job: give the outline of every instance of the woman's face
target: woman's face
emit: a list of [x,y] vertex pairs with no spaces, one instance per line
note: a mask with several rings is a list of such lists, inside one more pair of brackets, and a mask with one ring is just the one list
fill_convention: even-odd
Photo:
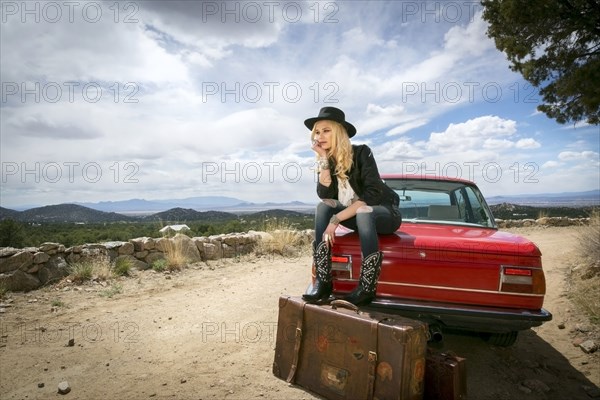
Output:
[[318,141],[318,146],[325,150],[331,149],[333,142],[333,138],[334,134],[333,129],[333,122],[326,120],[322,120],[316,122],[313,128],[314,130],[314,140]]

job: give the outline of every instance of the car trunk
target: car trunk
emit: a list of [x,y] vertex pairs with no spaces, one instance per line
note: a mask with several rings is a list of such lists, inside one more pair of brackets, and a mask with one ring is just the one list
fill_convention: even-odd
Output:
[[[494,229],[453,225],[404,223],[399,231],[392,235],[381,235],[379,240],[384,259],[377,291],[377,297],[413,299],[427,301],[531,309],[541,309],[545,290],[545,282],[541,264],[541,253],[535,244],[520,236]],[[359,241],[356,233],[350,232],[338,236],[333,250],[334,292],[346,292],[355,287],[360,273],[361,258]]]

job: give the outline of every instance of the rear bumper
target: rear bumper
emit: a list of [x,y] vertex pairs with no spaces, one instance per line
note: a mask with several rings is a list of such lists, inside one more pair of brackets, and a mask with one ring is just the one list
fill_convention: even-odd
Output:
[[545,309],[535,310],[500,308],[418,301],[402,299],[377,298],[366,308],[421,320],[433,324],[437,324],[448,328],[482,332],[501,333],[524,330],[539,326],[552,319],[552,314]]

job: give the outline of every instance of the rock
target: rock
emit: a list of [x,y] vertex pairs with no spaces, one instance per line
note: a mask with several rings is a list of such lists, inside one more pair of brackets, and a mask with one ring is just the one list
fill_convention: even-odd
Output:
[[61,245],[58,243],[48,242],[47,242],[40,244],[39,251],[54,254],[56,253]]
[[586,333],[591,331],[591,327],[589,325],[583,324],[577,324],[576,326],[576,330],[583,333]]
[[133,256],[137,259],[138,259],[142,260],[146,258],[149,253],[149,251],[145,250],[144,251],[134,252]]
[[36,252],[33,256],[33,263],[35,264],[39,264],[47,262],[50,258],[50,257],[47,253],[41,252]]
[[193,240],[189,237],[185,235],[181,234],[177,234],[172,239],[172,247],[171,251],[181,253],[188,263],[192,263],[202,261],[202,258],[198,249],[196,245]]
[[0,258],[0,273],[10,272],[18,269],[27,270],[33,263],[33,253],[26,251],[20,251],[8,257]]
[[117,250],[127,242],[119,241],[112,241],[110,242],[106,242],[102,243],[105,248],[109,250]]
[[140,238],[130,239],[130,243],[132,243],[134,247],[134,251],[138,251],[136,252],[147,250],[151,250],[155,249],[156,245],[156,241],[152,238],[146,237],[142,237]]
[[135,249],[133,243],[129,242],[124,242],[122,246],[121,247],[120,246],[118,251],[119,255],[132,255],[135,251]]
[[13,291],[28,291],[33,290],[38,288],[42,285],[39,279],[32,275],[24,271],[20,270],[16,270],[11,272],[5,273],[0,273],[0,284],[4,284],[8,290]]
[[220,258],[220,247],[212,243],[203,243],[203,253],[205,256],[206,260],[215,260]]
[[144,260],[148,265],[152,266],[155,261],[162,259],[164,260],[165,259],[165,255],[161,252],[155,251],[154,252],[150,252],[145,258]]
[[46,385],[42,382],[41,382],[37,384],[38,388],[44,388],[45,386]]
[[63,381],[58,384],[58,393],[63,395],[68,394],[71,390],[71,388],[68,382],[67,381]]
[[582,343],[578,346],[587,354],[589,354],[594,352],[598,349],[598,345],[592,340],[587,340]]
[[164,252],[167,250],[169,245],[170,245],[170,240],[167,238],[158,238],[155,242],[155,250],[165,253]]
[[132,268],[139,270],[145,270],[149,268],[148,264],[138,259],[131,255],[119,255],[115,260],[115,264],[123,261],[120,260],[126,260],[125,262],[129,262]]
[[0,257],[9,257],[21,251],[21,250],[16,248],[10,247],[4,247],[0,248]]
[[38,272],[38,278],[43,285],[57,281],[69,274],[69,267],[67,263],[63,257],[57,256],[50,259]]
[[71,339],[69,339],[67,346],[68,347],[73,347],[75,345],[75,341],[72,337]]

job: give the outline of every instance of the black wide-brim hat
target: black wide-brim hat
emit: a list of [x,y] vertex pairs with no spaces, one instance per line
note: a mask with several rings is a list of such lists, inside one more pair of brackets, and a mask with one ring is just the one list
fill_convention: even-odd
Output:
[[349,137],[352,138],[356,133],[356,128],[350,123],[345,120],[345,113],[341,110],[337,108],[333,107],[322,107],[317,117],[306,119],[304,123],[307,128],[312,131],[314,124],[319,121],[324,120],[329,120],[337,122],[343,125],[345,128]]

